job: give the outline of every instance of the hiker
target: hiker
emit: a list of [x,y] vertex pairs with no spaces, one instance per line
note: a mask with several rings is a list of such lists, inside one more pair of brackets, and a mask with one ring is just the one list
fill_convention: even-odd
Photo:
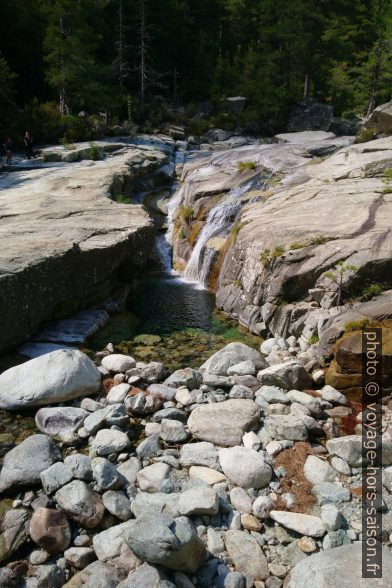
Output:
[[33,141],[31,136],[29,132],[27,131],[26,130],[24,137],[24,141],[26,153],[26,157],[30,160],[33,156]]
[[4,148],[6,159],[6,161],[7,165],[11,165],[12,161],[12,155],[13,147],[12,140],[9,136],[4,144]]

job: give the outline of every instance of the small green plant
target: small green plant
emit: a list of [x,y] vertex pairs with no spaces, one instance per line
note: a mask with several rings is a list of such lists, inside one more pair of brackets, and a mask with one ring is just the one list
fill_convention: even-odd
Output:
[[182,229],[181,228],[180,235],[180,239],[182,240],[186,239],[186,234],[184,230]]
[[316,333],[310,336],[308,340],[309,345],[313,345],[319,343],[320,339],[319,335]]
[[369,300],[382,293],[386,288],[382,285],[378,283],[374,283],[365,287],[362,292],[362,296],[367,300]]
[[97,160],[101,159],[101,153],[99,147],[94,143],[90,143],[89,152],[89,156],[91,160],[97,161]]
[[357,266],[351,264],[347,264],[340,260],[333,270],[328,271],[324,273],[324,276],[329,279],[337,286],[338,296],[338,305],[340,306],[343,302],[343,296],[345,291],[344,284],[345,278],[350,272],[354,272],[358,269]]
[[385,179],[388,183],[392,181],[392,168],[386,168],[384,171],[384,177]]
[[298,250],[304,248],[308,246],[308,243],[306,242],[293,242],[289,247],[290,250]]
[[391,194],[392,192],[392,186],[388,187],[387,187],[383,189],[382,194],[384,195]]
[[323,235],[318,235],[314,237],[313,237],[309,240],[309,244],[312,245],[320,245],[325,243],[331,239]]
[[256,165],[255,162],[249,161],[239,161],[237,164],[237,168],[240,173],[250,170],[252,170],[256,169]]
[[132,198],[122,194],[121,194],[114,196],[114,200],[118,203],[123,204],[133,204],[134,202]]
[[371,128],[362,128],[356,136],[355,143],[363,143],[371,141],[377,138],[377,133],[375,129]]
[[241,281],[238,279],[236,279],[233,283],[234,286],[238,288],[241,288]]
[[345,331],[347,332],[351,332],[373,327],[377,327],[381,326],[379,322],[373,319],[368,318],[365,318],[350,322],[345,325]]
[[241,229],[245,227],[245,226],[249,223],[238,220],[233,226],[231,230],[231,236],[235,242],[239,233]]
[[275,260],[283,255],[285,251],[285,248],[281,245],[277,245],[272,251],[269,249],[264,249],[260,254],[260,260],[262,264],[265,268],[270,268]]
[[179,208],[178,214],[179,218],[183,221],[188,225],[194,220],[194,211],[192,207],[181,205]]

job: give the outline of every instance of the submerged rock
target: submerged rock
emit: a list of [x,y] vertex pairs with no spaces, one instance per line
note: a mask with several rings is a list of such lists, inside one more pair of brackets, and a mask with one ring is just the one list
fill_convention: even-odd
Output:
[[60,349],[11,368],[0,375],[0,408],[6,410],[14,410],[42,406],[72,400],[79,397],[97,393],[100,389],[101,375],[94,363],[84,354],[78,350]]

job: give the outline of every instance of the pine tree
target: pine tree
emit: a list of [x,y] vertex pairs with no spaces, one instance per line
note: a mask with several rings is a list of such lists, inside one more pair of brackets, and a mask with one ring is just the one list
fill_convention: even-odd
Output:
[[126,23],[126,21],[123,4],[123,0],[119,0],[118,17],[118,21],[116,27],[116,52],[117,54],[113,64],[116,70],[120,87],[123,86],[130,73],[130,65],[127,57],[129,46],[127,39],[129,32],[129,28]]

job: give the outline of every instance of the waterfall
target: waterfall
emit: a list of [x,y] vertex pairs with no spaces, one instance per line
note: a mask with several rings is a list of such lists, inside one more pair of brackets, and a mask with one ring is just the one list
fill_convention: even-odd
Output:
[[183,275],[184,279],[191,281],[198,282],[204,287],[206,286],[212,263],[215,256],[214,250],[206,247],[207,242],[214,237],[221,236],[227,236],[238,217],[242,207],[241,198],[251,187],[253,183],[249,182],[241,186],[232,189],[215,207],[210,210],[203,228],[199,236]]
[[[167,207],[168,214],[167,217],[168,229],[162,234],[158,236],[155,243],[155,247],[165,273],[175,276],[179,274],[173,269],[172,260],[172,250],[174,226],[174,217],[183,197],[184,187],[180,187],[182,188],[176,189],[174,194],[170,200]],[[174,188],[178,188],[177,184]]]

